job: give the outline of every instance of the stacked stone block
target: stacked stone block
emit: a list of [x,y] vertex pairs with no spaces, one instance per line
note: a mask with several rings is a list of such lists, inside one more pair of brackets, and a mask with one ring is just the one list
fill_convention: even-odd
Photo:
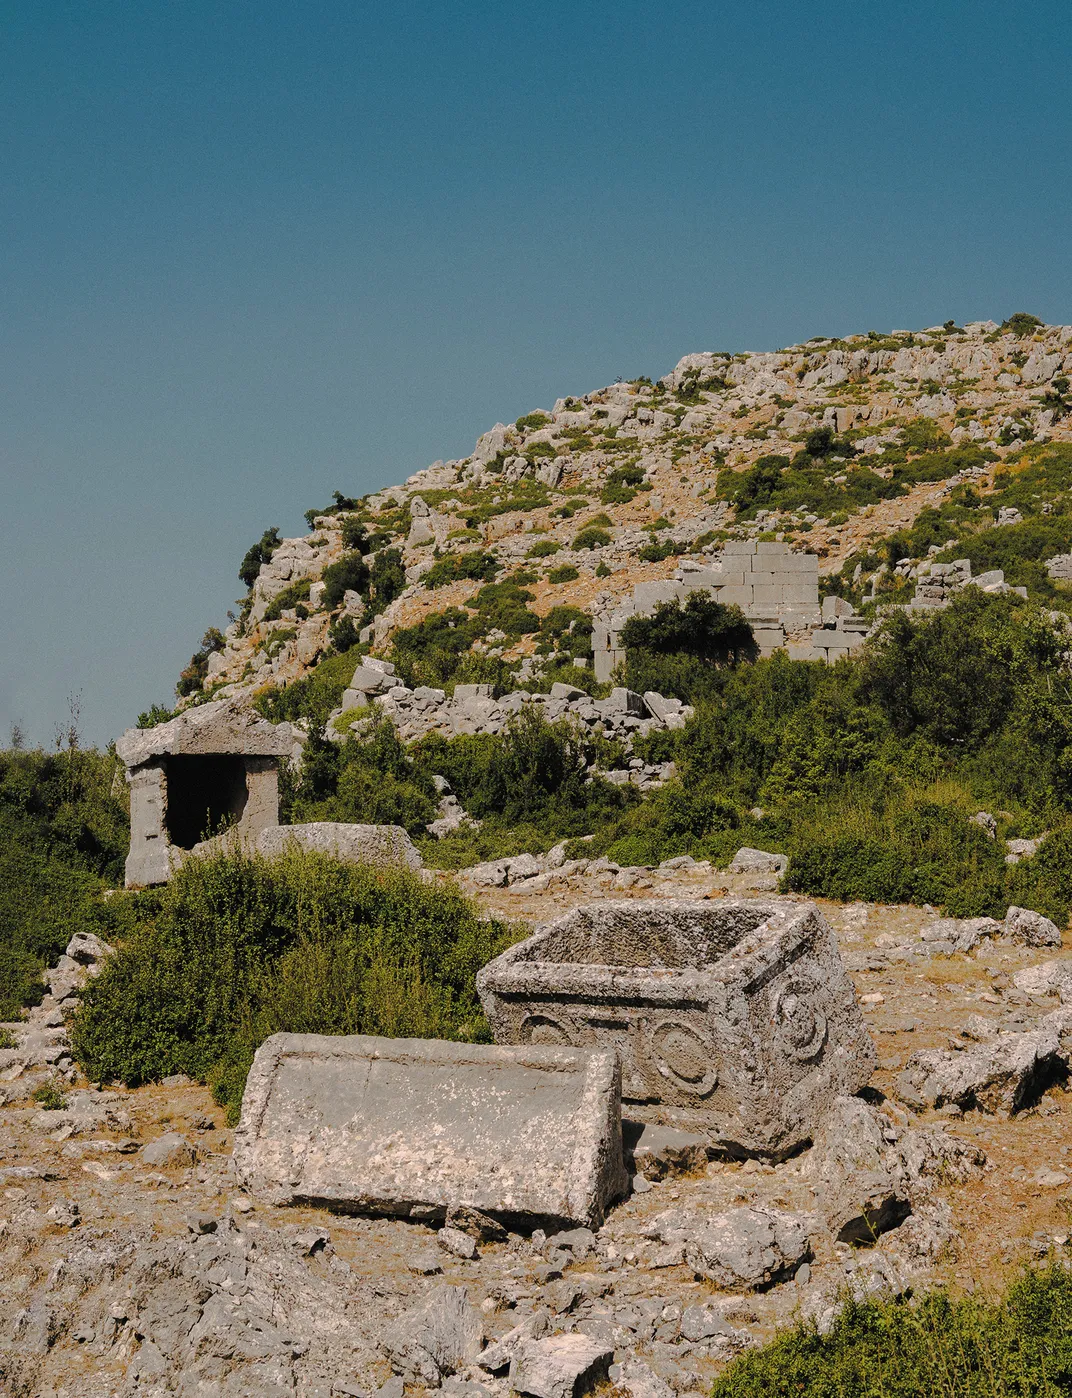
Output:
[[631,596],[607,618],[595,620],[593,633],[594,667],[597,679],[607,681],[616,665],[624,658],[620,631],[632,616],[650,614],[660,602],[684,601],[693,591],[705,591],[723,604],[739,606],[751,622],[762,657],[786,645],[787,636],[820,626],[822,620],[818,596],[818,556],[794,551],[781,542],[728,541],[719,562],[709,567],[685,564],[673,580],[639,583]]

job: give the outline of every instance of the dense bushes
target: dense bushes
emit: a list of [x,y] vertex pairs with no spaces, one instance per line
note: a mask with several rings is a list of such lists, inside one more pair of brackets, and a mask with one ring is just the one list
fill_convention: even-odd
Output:
[[501,568],[494,556],[478,551],[460,554],[450,553],[438,558],[422,579],[424,586],[433,589],[460,580],[473,580],[490,582]]
[[429,775],[414,767],[389,718],[372,715],[349,733],[342,744],[326,741],[315,731],[305,744],[301,769],[283,771],[281,810],[285,822],[328,821],[402,825],[412,834],[423,834],[425,825],[435,817],[437,798]]
[[339,560],[325,568],[322,577],[324,585],[323,603],[329,610],[341,605],[347,591],[364,592],[368,584],[369,570],[362,553],[358,549],[343,555]]
[[0,752],[0,1019],[15,1017],[21,1005],[38,1001],[42,993],[39,970],[58,956],[74,932],[89,929],[107,937],[118,913],[99,897],[106,885],[121,880],[128,835],[124,785],[116,789],[117,760],[109,755],[75,749],[66,752],[14,751]]
[[847,1303],[826,1336],[804,1322],[762,1349],[743,1355],[715,1381],[711,1398],[895,1398],[1061,1398],[1072,1390],[1072,1273],[1059,1265],[1026,1272],[1000,1301],[991,1301],[977,1294],[954,1299],[942,1291],[931,1292],[914,1304],[898,1301]]
[[[685,852],[721,861],[737,842],[788,853],[790,889],[834,898],[941,903],[954,914],[1003,914],[1009,901],[1024,903],[1065,922],[1072,896],[1072,715],[1060,641],[1042,612],[1028,604],[967,589],[950,607],[919,620],[897,612],[862,659],[830,666],[789,661],[782,653],[750,666],[709,666],[688,650],[627,651],[626,682],[676,692],[697,707],[684,731],[642,739],[640,748],[651,760],[675,759],[680,777],[643,805],[600,828],[590,848],[624,863],[649,862]],[[1036,858],[1009,869],[1001,840],[991,841],[971,818],[982,807],[997,814],[1001,837],[1055,831]],[[689,644],[664,624],[667,646]]]
[[188,861],[161,895],[159,912],[136,929],[86,992],[73,1030],[73,1048],[90,1078],[136,1084],[180,1071],[213,1083],[218,1100],[237,1112],[248,1068],[258,1043],[273,1032],[363,1033],[479,1040],[489,1037],[474,988],[475,971],[508,944],[511,934],[503,924],[479,919],[474,909],[454,888],[429,886],[412,873],[346,865],[323,856],[294,852],[274,861],[238,855]]

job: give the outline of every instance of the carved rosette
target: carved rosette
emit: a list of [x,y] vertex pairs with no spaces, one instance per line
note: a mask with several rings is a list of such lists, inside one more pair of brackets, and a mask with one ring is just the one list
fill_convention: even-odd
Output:
[[776,986],[771,995],[770,1009],[777,1046],[788,1057],[799,1062],[809,1062],[821,1054],[827,1038],[827,1019],[824,1008],[824,994],[821,985],[805,973],[793,972]]

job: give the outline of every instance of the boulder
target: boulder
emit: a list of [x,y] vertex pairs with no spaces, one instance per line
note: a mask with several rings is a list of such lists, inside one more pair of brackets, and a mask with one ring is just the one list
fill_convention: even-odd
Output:
[[737,851],[728,867],[729,872],[738,874],[749,873],[772,873],[782,876],[788,867],[788,857],[782,854],[771,853],[743,846]]
[[1059,994],[1063,1004],[1072,999],[1072,957],[1044,962],[1038,965],[1024,968],[1013,976],[1014,988],[1028,994],[1037,995]]
[[1016,906],[1010,906],[1007,911],[1004,926],[1005,933],[1016,942],[1032,947],[1057,946],[1061,945],[1061,933],[1054,922],[1037,912]]
[[960,1052],[928,1048],[912,1055],[897,1081],[897,1091],[902,1100],[917,1109],[955,1105],[963,1109],[976,1109],[1007,1116],[1032,1103],[1055,1078],[1066,1073],[1070,1053],[1061,1043],[1072,1028],[1067,1011],[1057,1011],[1043,1019],[1037,1029],[1023,1034],[1000,1033],[971,1049]]
[[278,857],[292,847],[326,854],[343,862],[420,869],[424,862],[402,826],[353,824],[336,822],[312,822],[304,824],[268,827],[258,835],[256,845],[258,852],[270,858]]
[[470,1303],[467,1291],[459,1287],[440,1284],[422,1304],[404,1313],[393,1328],[386,1333],[381,1343],[394,1371],[409,1382],[438,1387],[444,1378],[464,1368],[477,1359],[482,1346],[483,1330],[479,1314]]
[[667,1244],[683,1246],[685,1262],[699,1275],[725,1289],[763,1289],[784,1278],[811,1255],[807,1220],[802,1215],[769,1208],[742,1207],[711,1215],[691,1213],[681,1209],[670,1210],[652,1220],[645,1232]]
[[427,1214],[462,1204],[491,1215],[544,1218],[598,1225],[608,1204],[624,1192],[626,1180],[621,1154],[620,1071],[614,1053],[538,1046],[517,1049],[416,1039],[276,1034],[258,1049],[246,1086],[234,1151],[235,1170],[251,1191],[276,1205],[312,1202],[335,1207],[406,1214],[416,1205]]
[[538,1398],[573,1398],[600,1378],[605,1377],[613,1356],[613,1345],[576,1331],[533,1340],[522,1340],[511,1360],[509,1378],[511,1388],[516,1392]]
[[897,1152],[887,1134],[893,1135],[885,1118],[859,1098],[843,1096],[835,1100],[820,1129],[807,1164],[808,1172],[815,1181],[822,1211],[834,1238],[844,1242],[870,1242],[881,1232],[896,1226],[911,1212],[904,1172]]
[[194,1165],[196,1158],[196,1150],[184,1136],[176,1132],[167,1132],[144,1146],[141,1153],[141,1160],[143,1164],[157,1168],[179,1168]]

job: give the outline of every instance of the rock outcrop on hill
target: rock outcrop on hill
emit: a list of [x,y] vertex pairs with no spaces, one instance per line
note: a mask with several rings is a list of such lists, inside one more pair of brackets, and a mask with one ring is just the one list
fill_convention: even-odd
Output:
[[[1072,330],[1016,317],[1004,328],[991,321],[808,342],[771,353],[688,353],[663,380],[619,382],[492,427],[464,459],[435,463],[398,485],[310,516],[310,535],[281,541],[261,564],[242,616],[203,652],[187,691],[191,698],[249,696],[267,685],[284,686],[306,674],[326,655],[359,642],[374,666],[399,631],[446,612],[470,628],[472,651],[512,661],[520,689],[555,651],[584,658],[588,624],[606,634],[636,591],[718,568],[728,542],[766,539],[819,558],[820,592],[841,593],[846,617],[868,599],[934,606],[965,580],[964,560],[934,561],[942,542],[890,565],[878,562],[870,547],[964,487],[994,528],[1019,522],[1020,510],[987,505],[996,470],[1031,443],[1072,440]],[[756,613],[761,646],[795,645],[800,658],[833,658],[850,650],[870,624],[869,616],[848,624],[838,612],[803,619],[819,640]],[[999,569],[972,580],[991,591],[1007,585]],[[491,582],[510,584],[509,612],[486,589]],[[1067,557],[1048,560],[1050,575],[1062,578]]]

